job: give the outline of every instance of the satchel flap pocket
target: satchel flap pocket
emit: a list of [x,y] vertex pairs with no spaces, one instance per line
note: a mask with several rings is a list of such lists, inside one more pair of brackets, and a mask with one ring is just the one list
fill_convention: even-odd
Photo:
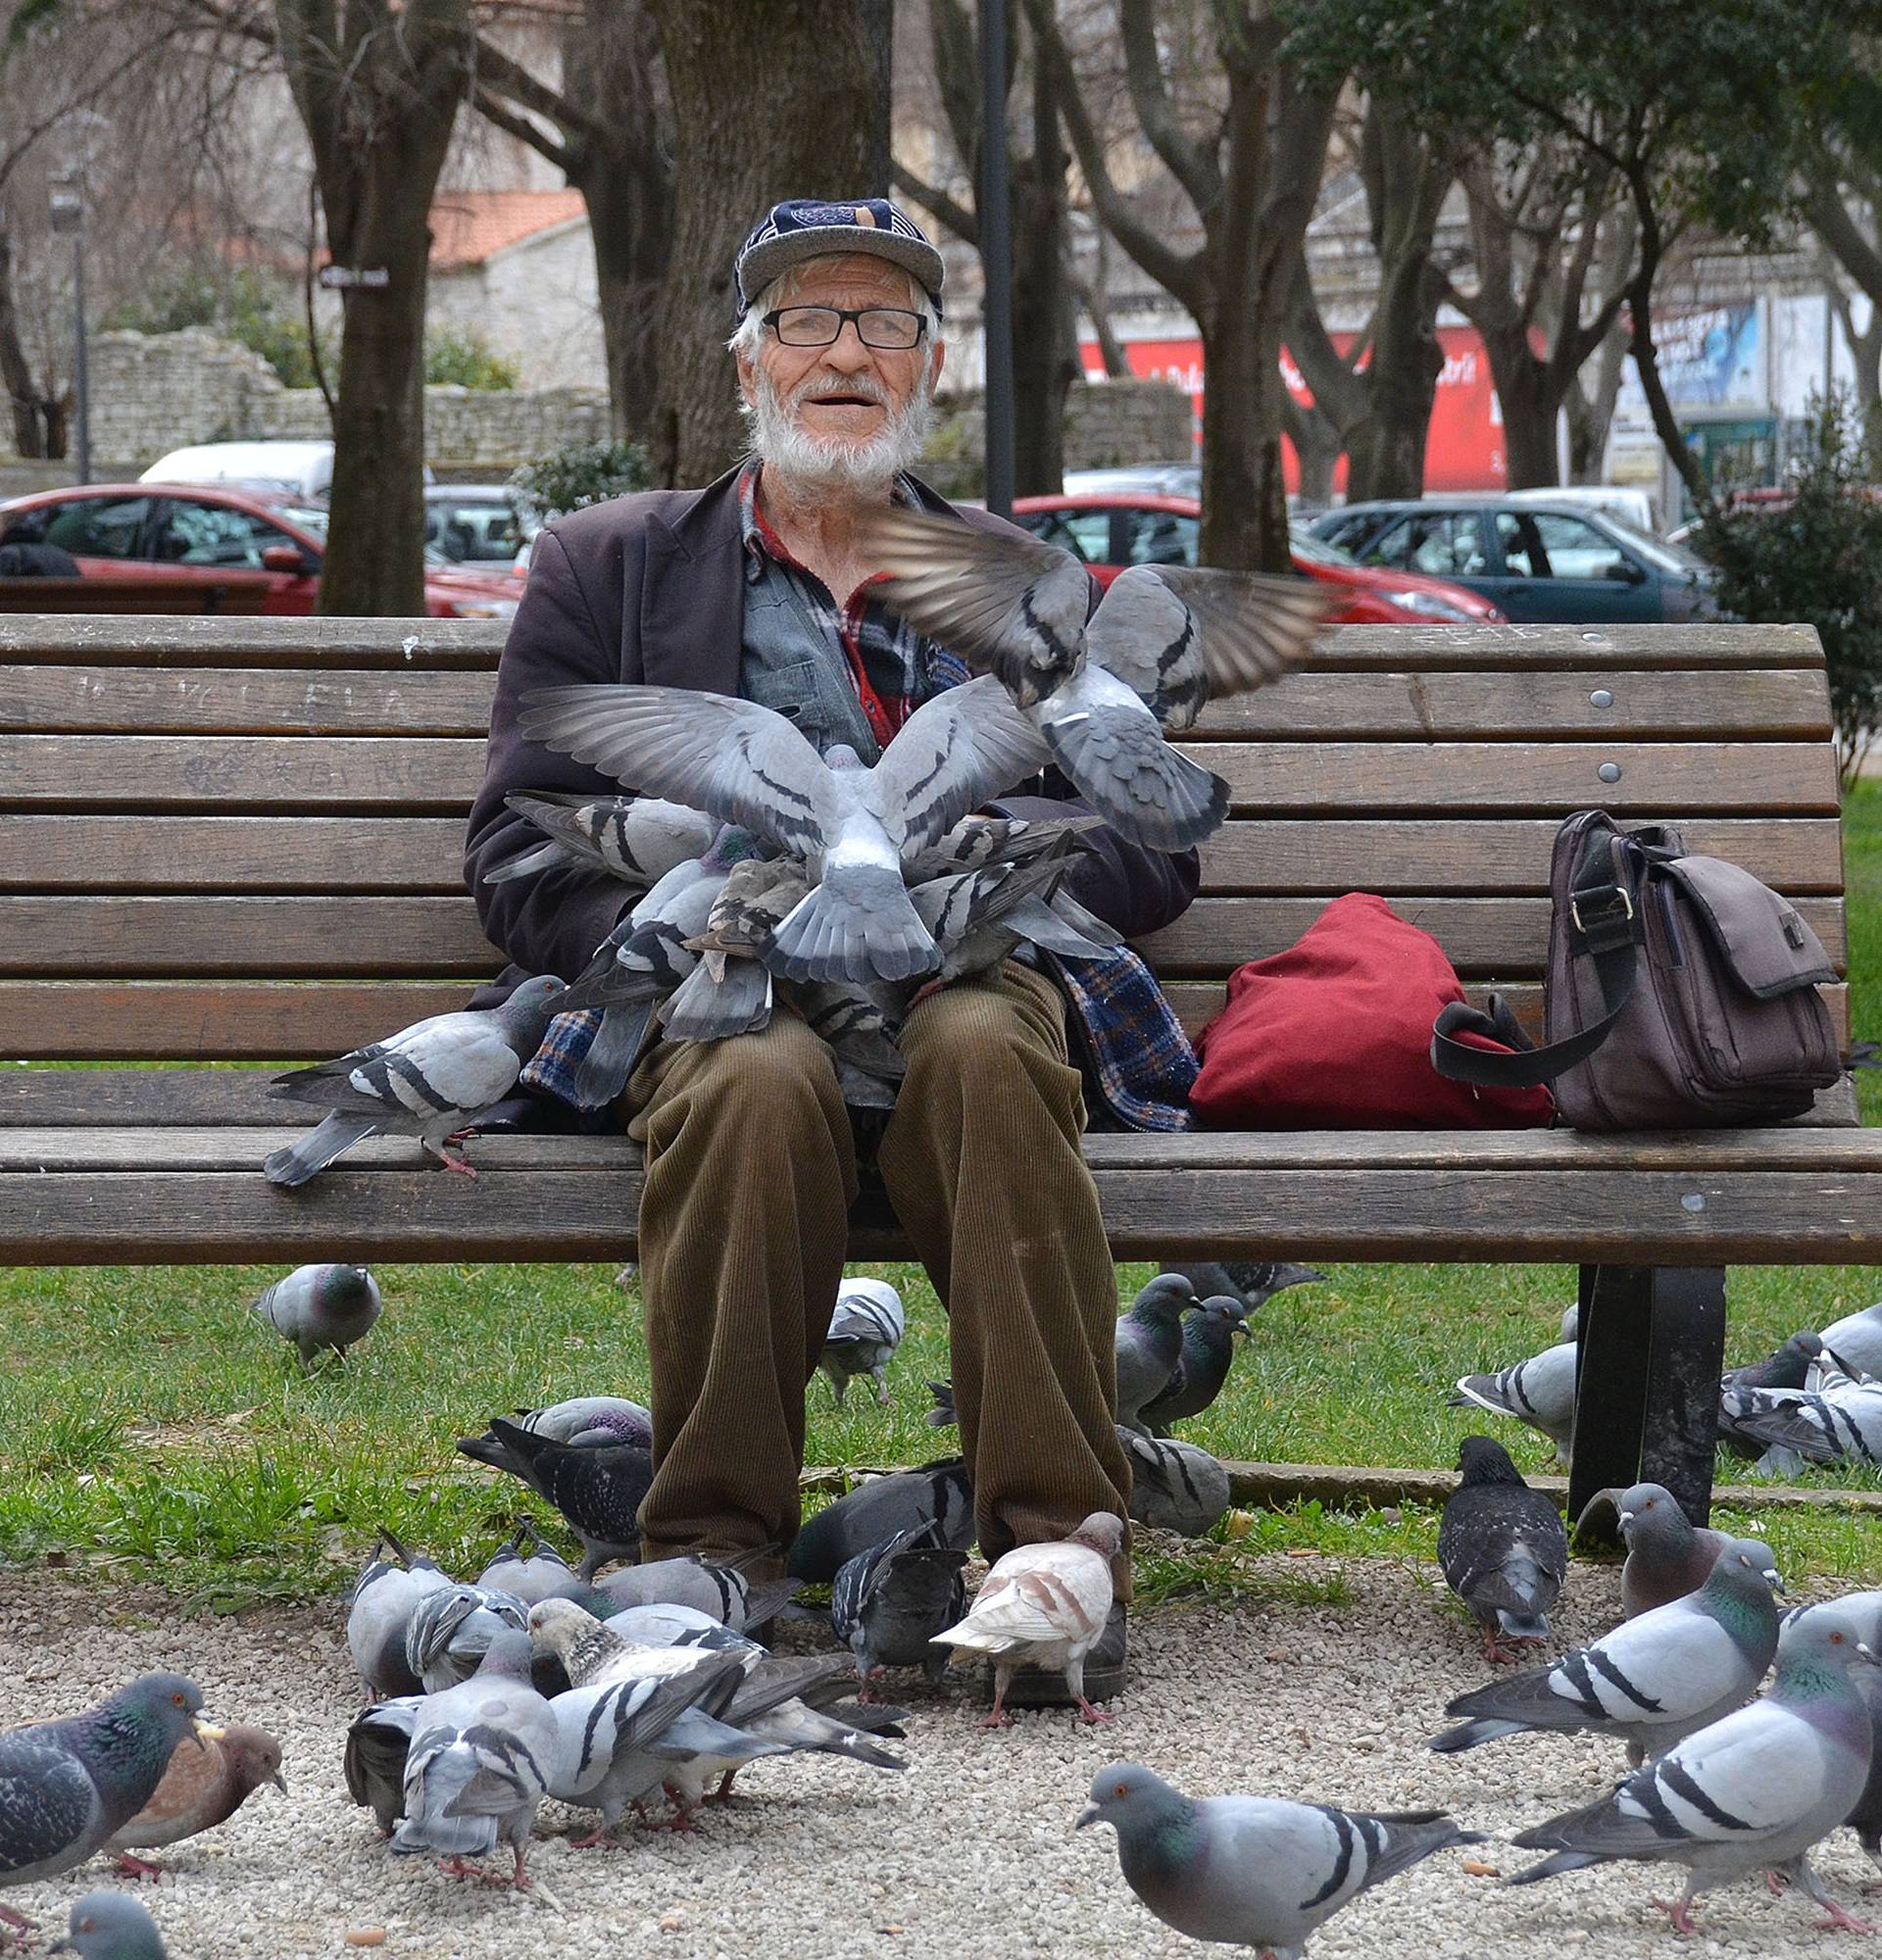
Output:
[[1705,856],[1689,856],[1656,866],[1656,875],[1675,880],[1709,927],[1714,941],[1739,983],[1757,998],[1769,999],[1804,987],[1835,981],[1835,971],[1820,941],[1793,905],[1741,867],[1726,860]]

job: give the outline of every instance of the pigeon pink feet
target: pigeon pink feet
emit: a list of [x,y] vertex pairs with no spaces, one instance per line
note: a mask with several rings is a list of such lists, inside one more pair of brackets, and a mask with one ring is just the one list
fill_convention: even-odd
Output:
[[1700,1931],[1691,1918],[1690,1900],[1682,1898],[1671,1902],[1653,1897],[1650,1901],[1656,1908],[1668,1912],[1674,1931],[1684,1936],[1695,1936]]
[[1080,1714],[1080,1718],[1085,1724],[1093,1726],[1111,1722],[1115,1719],[1114,1714],[1111,1711],[1100,1709],[1081,1697],[1077,1704]]
[[0,1904],[0,1948],[4,1948],[11,1940],[17,1940],[23,1948],[28,1944],[37,1928],[34,1922],[11,1908]]
[[127,1852],[122,1852],[117,1855],[117,1871],[122,1876],[135,1880],[147,1879],[154,1883],[160,1881],[164,1874],[164,1867],[139,1858]]
[[1820,1901],[1830,1917],[1813,1923],[1820,1931],[1843,1931],[1867,1935],[1877,1933],[1877,1927],[1854,1916],[1832,1899],[1826,1898]]

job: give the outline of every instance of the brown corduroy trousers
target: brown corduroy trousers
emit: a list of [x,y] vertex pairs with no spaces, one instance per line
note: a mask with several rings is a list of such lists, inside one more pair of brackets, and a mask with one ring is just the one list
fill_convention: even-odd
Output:
[[[901,1040],[909,1067],[876,1159],[891,1202],[950,1315],[953,1379],[964,1454],[974,1486],[980,1544],[989,1561],[1017,1544],[1062,1536],[1096,1509],[1124,1514],[1130,1471],[1114,1431],[1114,1277],[1095,1188],[1079,1148],[1084,1112],[1080,1076],[1067,1057],[1064,1001],[1048,979],[1011,962],[989,976],[937,991],[910,1011]],[[806,1398],[842,1277],[849,1206],[857,1192],[856,1149],[828,1049],[797,1017],[780,1010],[765,1031],[706,1045],[658,1044],[642,1059],[624,1093],[629,1131],[646,1150],[639,1258],[652,1380],[656,1477],[642,1507],[645,1557],[788,1544],[798,1529]]]

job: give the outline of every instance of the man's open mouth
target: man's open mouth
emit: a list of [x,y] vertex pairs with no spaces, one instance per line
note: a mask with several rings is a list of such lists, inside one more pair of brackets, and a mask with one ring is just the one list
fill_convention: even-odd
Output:
[[869,397],[849,393],[835,393],[811,397],[812,406],[859,406],[874,407],[881,406]]

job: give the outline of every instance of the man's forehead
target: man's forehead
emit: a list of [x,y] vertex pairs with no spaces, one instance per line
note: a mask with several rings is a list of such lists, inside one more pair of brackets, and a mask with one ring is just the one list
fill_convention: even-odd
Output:
[[834,297],[841,293],[894,294],[898,304],[909,304],[916,283],[909,271],[872,254],[824,255],[801,263],[795,282],[799,302],[808,296]]

